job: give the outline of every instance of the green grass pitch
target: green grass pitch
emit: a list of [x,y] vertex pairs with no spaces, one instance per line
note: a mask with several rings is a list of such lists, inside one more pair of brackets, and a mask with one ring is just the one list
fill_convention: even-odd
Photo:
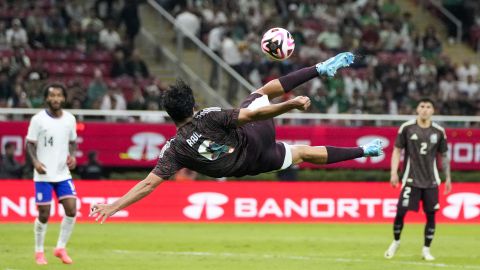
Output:
[[326,269],[330,270],[343,269],[385,270],[406,269],[410,270],[421,269],[480,269],[480,225],[439,224],[432,247],[432,254],[438,258],[432,263],[421,260],[420,253],[423,242],[423,224],[406,224],[402,237],[402,245],[396,257],[391,260],[383,259],[383,253],[392,240],[391,224],[152,224],[135,223],[131,224],[107,223],[102,225],[86,223],[77,224],[68,249],[75,263],[70,266],[63,265],[51,254],[58,235],[59,223],[49,224],[46,243],[47,266],[37,266],[33,259],[33,224],[0,224],[0,270],[43,269],[129,269],[186,269],[190,270],[203,269],[259,269],[263,270],[270,269],[278,270],[285,269]]

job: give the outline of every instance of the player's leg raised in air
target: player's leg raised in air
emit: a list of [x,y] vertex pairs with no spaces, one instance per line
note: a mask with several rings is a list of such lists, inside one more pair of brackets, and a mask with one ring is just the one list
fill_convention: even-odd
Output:
[[302,162],[307,162],[315,164],[329,164],[353,159],[363,157],[373,157],[383,155],[383,143],[380,139],[376,139],[360,147],[345,147],[323,146],[294,145],[290,146],[293,164],[298,164]]
[[[348,66],[354,62],[354,55],[349,52],[343,52],[329,59],[314,66],[304,68],[281,77],[277,80],[273,80],[254,92],[254,94],[266,95],[270,99],[280,96],[292,90],[298,86],[318,76],[323,75],[331,77],[335,75],[338,69]],[[377,139],[362,147],[349,147],[311,146],[301,145],[287,146],[287,155],[291,155],[291,160],[294,165],[302,162],[307,162],[317,164],[328,164],[361,157],[372,156],[378,156],[383,154],[382,145],[382,141]]]
[[263,95],[267,95],[270,100],[291,91],[298,86],[308,81],[321,75],[332,77],[336,74],[337,70],[344,67],[347,67],[354,62],[354,55],[349,52],[343,52],[323,62],[319,63],[314,66],[303,68],[281,77],[277,80],[272,80],[254,92]]

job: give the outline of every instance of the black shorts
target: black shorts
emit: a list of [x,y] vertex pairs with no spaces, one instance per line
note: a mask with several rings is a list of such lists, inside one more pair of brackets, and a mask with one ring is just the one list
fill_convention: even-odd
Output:
[[409,186],[403,187],[398,200],[397,208],[400,209],[419,211],[419,204],[421,200],[423,204],[423,208],[424,212],[431,212],[435,211],[439,209],[439,188],[421,188]]
[[[241,127],[241,128],[248,139],[247,151],[251,156],[249,167],[249,174],[257,174],[275,170],[284,169],[292,164],[290,148],[287,156],[287,145],[276,141],[275,127],[273,118],[264,120],[249,123]],[[251,108],[253,109],[269,105],[269,102],[267,97],[257,93],[253,93],[244,100],[240,106],[240,108]]]

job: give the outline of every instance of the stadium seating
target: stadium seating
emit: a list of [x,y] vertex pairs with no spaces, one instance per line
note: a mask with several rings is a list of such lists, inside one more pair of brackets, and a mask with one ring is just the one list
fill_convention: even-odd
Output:
[[[271,27],[281,26],[295,33],[294,37],[300,35],[301,39],[297,40],[294,56],[286,62],[268,62],[263,56],[260,64],[251,61],[253,55],[259,53],[254,44],[247,46],[247,50],[242,51],[244,58],[242,74],[245,78],[249,78],[252,67],[261,75],[263,82],[273,79],[272,74],[284,75],[293,69],[323,61],[325,57],[336,54],[338,50],[327,50],[321,44],[309,45],[309,57],[305,58],[298,57],[306,40],[315,40],[330,24],[334,25],[344,41],[340,49],[354,51],[359,57],[360,61],[348,69],[342,71],[338,74],[352,76],[363,81],[373,77],[373,83],[381,85],[380,92],[372,93],[373,97],[380,100],[378,104],[387,103],[386,99],[391,93],[384,93],[392,90],[397,108],[406,108],[398,113],[414,113],[412,106],[417,98],[425,94],[438,102],[440,113],[447,114],[451,112],[443,109],[445,101],[435,92],[417,94],[412,92],[423,92],[420,84],[427,79],[429,72],[424,74],[422,70],[426,64],[434,63],[435,87],[437,89],[447,73],[452,73],[456,78],[456,69],[461,63],[453,63],[442,52],[441,40],[437,35],[435,26],[425,30],[412,30],[405,18],[409,15],[400,9],[399,2],[381,1],[357,1],[297,2],[293,1],[284,6],[280,5],[273,7],[261,1],[251,1],[249,8],[239,7],[232,3],[222,3],[214,7],[207,3],[200,8],[194,7],[189,8],[202,22],[203,32],[201,36],[208,45],[208,32],[216,25],[209,16],[204,15],[214,10],[234,19],[223,26],[235,32],[236,41],[240,44],[259,43],[262,33]],[[401,46],[391,50],[382,43],[382,34],[387,42],[390,35],[385,25],[393,24],[393,31],[402,38]],[[264,25],[255,28],[248,23],[248,8],[257,10],[254,14],[259,14]],[[472,45],[476,48],[480,38],[480,27],[470,29],[470,38]],[[392,89],[388,71],[397,69],[398,89]],[[334,99],[336,89],[330,82],[324,82],[330,99]],[[373,34],[378,34],[378,42],[372,47],[366,47],[364,41],[374,39]],[[387,13],[393,6],[386,7],[383,5],[397,5],[399,12],[393,14]],[[472,96],[471,103],[480,104],[475,100],[480,100],[480,91]],[[311,49],[318,49],[319,53],[314,55],[319,58],[311,59]],[[347,112],[361,113],[356,106]],[[316,89],[303,89],[307,93],[316,93]],[[352,96],[348,96],[351,104],[356,103]],[[353,21],[353,25],[345,23],[346,19]],[[380,110],[387,114],[390,110],[385,108]],[[461,102],[450,98],[449,103]],[[374,29],[373,33],[368,33],[370,26]],[[477,104],[476,111],[480,114],[480,108]],[[462,84],[458,78],[456,84]],[[270,8],[270,12],[262,12]],[[476,77],[474,82],[479,84]],[[370,34],[365,38],[363,34]],[[427,66],[427,72],[431,68]]]

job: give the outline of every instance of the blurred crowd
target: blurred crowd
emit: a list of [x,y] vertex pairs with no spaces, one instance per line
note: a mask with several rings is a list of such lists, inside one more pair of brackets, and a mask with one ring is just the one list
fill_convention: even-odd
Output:
[[[420,31],[412,22],[412,15],[402,10],[398,0],[245,0],[231,1],[209,0],[155,0],[172,13],[183,28],[200,38],[211,49],[256,87],[294,70],[320,62],[341,51],[352,51],[358,56],[354,66],[344,70],[334,78],[318,78],[304,85],[294,93],[309,95],[313,103],[311,112],[332,113],[413,114],[413,106],[420,97],[427,96],[436,101],[437,113],[449,115],[480,115],[480,96],[477,65],[468,61],[461,63],[443,54],[443,45],[434,25]],[[143,0],[105,0],[71,1],[62,0],[16,1],[0,0],[0,107],[35,108],[44,106],[41,85],[51,81],[64,82],[68,88],[67,107],[72,108],[115,110],[129,109],[158,110],[161,106],[161,95],[167,86],[152,75],[141,53],[135,46],[135,40],[140,28],[139,6]],[[295,52],[291,58],[282,62],[271,62],[261,53],[259,43],[264,32],[270,28],[280,26],[289,30],[295,39]],[[214,68],[211,73],[210,84],[215,88],[218,79]],[[473,28],[478,18],[472,15]],[[235,93],[227,96],[233,103]],[[149,118],[143,121],[164,121]],[[475,1],[463,1],[477,6]],[[456,12],[452,6],[446,6]]]
[[48,82],[55,81],[63,82],[68,88],[67,108],[111,110],[134,109],[150,109],[155,110],[159,108],[161,92],[167,87],[149,73],[149,69],[139,50],[135,46],[135,39],[140,29],[140,22],[138,8],[142,1],[136,0],[121,1],[117,0],[74,1],[60,0],[47,0],[33,1],[29,0],[11,1],[2,0],[0,4],[0,107],[27,108],[36,108],[43,107],[43,94],[40,89]]
[[[477,64],[468,62],[459,63],[442,52],[443,45],[435,26],[430,26],[421,32],[413,23],[411,13],[402,11],[398,0],[330,0],[314,1],[276,0],[264,1],[252,0],[224,1],[214,0],[180,1],[157,0],[174,15],[179,23],[202,40],[215,52],[256,87],[287,73],[302,67],[316,64],[341,51],[354,51],[357,59],[353,67],[343,71],[341,75],[330,79],[315,79],[294,93],[311,96],[313,103],[312,112],[332,113],[411,114],[418,99],[427,96],[436,101],[437,113],[449,115],[480,115],[480,96]],[[291,58],[282,62],[271,62],[262,55],[259,44],[263,33],[270,28],[279,26],[288,29],[295,40],[295,52]],[[211,82],[216,82],[213,71]]]

